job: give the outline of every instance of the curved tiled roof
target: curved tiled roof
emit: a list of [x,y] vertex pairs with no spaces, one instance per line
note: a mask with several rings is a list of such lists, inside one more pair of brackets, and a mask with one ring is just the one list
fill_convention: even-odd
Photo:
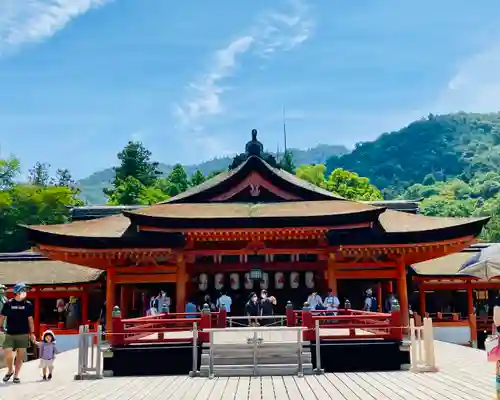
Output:
[[[377,210],[379,208],[366,204],[349,201],[296,201],[292,202],[270,203],[191,203],[182,203],[172,204],[170,203],[155,205],[137,210],[127,211],[125,215],[138,215],[161,218],[190,219],[198,219],[229,218],[233,219],[248,218],[283,218],[306,217],[316,217],[358,213],[360,212]],[[384,210],[380,208],[380,213]]]
[[324,199],[339,200],[345,200],[344,198],[299,178],[292,174],[281,169],[275,168],[259,157],[255,156],[251,156],[236,168],[230,171],[225,171],[195,187],[189,189],[163,202],[164,203],[170,203],[185,202],[192,197],[200,195],[205,192],[215,189],[219,186],[227,183],[234,179],[238,179],[238,175],[246,175],[246,170],[252,170],[256,168],[260,168],[264,170],[273,177],[291,186],[311,193]]
[[81,221],[77,221],[65,224],[45,225],[36,225],[26,226],[27,229],[31,230],[59,235],[101,238],[117,238],[121,237],[126,233],[130,226],[130,220],[122,214],[95,219]]
[[442,217],[436,217],[411,214],[397,211],[387,210],[379,216],[379,220],[385,231],[389,233],[405,233],[414,232],[429,231],[455,227],[482,221],[488,222],[489,218],[464,218]]
[[101,278],[104,271],[60,261],[53,261],[39,255],[32,257],[33,253],[29,254],[23,253],[18,253],[13,256],[8,254],[0,254],[0,283],[6,285],[12,285],[18,282],[25,282],[31,285],[75,284],[95,282]]

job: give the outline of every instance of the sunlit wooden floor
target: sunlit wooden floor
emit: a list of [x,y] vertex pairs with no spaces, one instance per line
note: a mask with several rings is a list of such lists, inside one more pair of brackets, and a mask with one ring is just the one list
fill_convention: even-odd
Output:
[[484,400],[494,398],[494,366],[486,362],[486,357],[483,351],[440,342],[436,342],[436,355],[439,372],[418,374],[405,371],[362,373],[340,373],[303,377],[223,378],[211,380],[207,378],[190,378],[185,376],[163,377],[107,378],[97,381],[72,381],[77,364],[77,351],[69,351],[58,356],[53,382],[42,382],[39,377],[38,362],[31,362],[26,364],[22,373],[22,383],[18,385],[0,383],[0,399],[11,400],[19,399],[54,400],[93,400],[104,399],[108,400],[157,399],[165,400],[248,399],[304,400],[325,399],[364,399],[377,400],[384,399],[459,400]]

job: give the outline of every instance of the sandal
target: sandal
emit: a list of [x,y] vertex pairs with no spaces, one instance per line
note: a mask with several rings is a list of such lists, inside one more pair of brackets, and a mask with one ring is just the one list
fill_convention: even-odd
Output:
[[22,383],[21,382],[19,377],[14,377],[13,379],[13,383],[16,384]]
[[8,373],[4,376],[3,381],[4,382],[8,382],[13,375],[13,371],[12,373]]

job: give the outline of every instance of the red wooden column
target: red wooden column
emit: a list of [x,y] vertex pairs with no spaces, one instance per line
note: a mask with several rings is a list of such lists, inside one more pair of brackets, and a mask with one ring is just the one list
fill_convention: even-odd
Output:
[[327,275],[328,288],[332,290],[333,295],[337,297],[338,293],[337,279],[335,275],[335,255],[334,253],[330,253],[328,258]]
[[401,315],[402,326],[405,328],[409,326],[409,304],[407,288],[406,269],[404,258],[400,258],[397,263],[397,267],[399,275],[399,277],[397,281],[398,293]]
[[88,293],[84,287],[81,297],[81,322],[83,325],[87,324],[88,320],[88,307],[89,297]]
[[34,308],[34,317],[33,315],[34,322],[35,334],[37,337],[37,341],[42,332],[40,332],[40,299],[39,294],[36,290],[33,292]]
[[383,299],[382,284],[380,281],[377,285],[376,290],[376,296],[378,304],[378,312],[382,312],[383,310]]
[[112,313],[115,301],[115,285],[114,281],[116,272],[114,267],[109,267],[106,273],[106,328],[109,332],[112,328]]
[[186,267],[185,260],[183,254],[179,254],[177,258],[176,296],[176,313],[183,313],[185,309],[186,299]]
[[120,287],[120,300],[119,304],[122,318],[127,318],[129,314],[129,300],[131,296],[130,293],[130,286],[126,284],[121,284]]
[[390,281],[387,281],[387,292],[393,294],[394,294],[393,284],[392,280],[388,280]]
[[474,311],[473,294],[471,282],[467,282],[466,288],[467,290],[467,310],[468,316],[474,314]]
[[424,281],[420,281],[419,284],[419,314],[423,317],[425,317],[426,311],[426,300],[425,285]]

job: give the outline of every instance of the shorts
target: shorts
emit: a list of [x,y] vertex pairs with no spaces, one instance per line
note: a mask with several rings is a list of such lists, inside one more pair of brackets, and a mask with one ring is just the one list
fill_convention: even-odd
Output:
[[48,360],[40,359],[40,368],[49,368],[53,367],[54,360]]
[[31,343],[29,334],[21,334],[11,335],[7,333],[4,340],[3,345],[2,344],[3,349],[27,349],[29,348]]

